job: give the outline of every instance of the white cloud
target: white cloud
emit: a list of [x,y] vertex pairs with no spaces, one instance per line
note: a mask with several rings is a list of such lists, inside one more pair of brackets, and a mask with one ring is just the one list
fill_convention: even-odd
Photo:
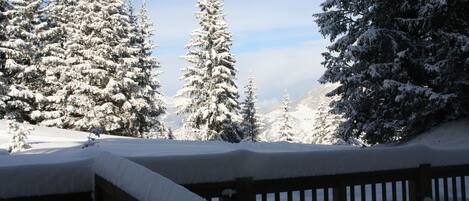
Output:
[[286,88],[295,97],[301,96],[298,92],[303,93],[315,84],[324,71],[324,69],[321,64],[322,60],[321,52],[325,51],[326,42],[321,41],[310,41],[293,47],[283,48],[267,49],[236,55],[238,61],[237,66],[239,70],[240,83],[246,83],[246,78],[252,71],[257,79],[260,95],[265,98],[272,98],[276,96],[280,97]]
[[[256,76],[259,94],[261,101],[276,99],[281,96],[286,88],[293,97],[298,97],[315,85],[324,71],[324,67],[320,64],[323,60],[321,53],[325,51],[326,41],[307,41],[307,42],[286,48],[275,48],[258,50],[253,52],[248,52],[235,55],[237,62],[236,66],[239,70],[238,75],[238,85],[239,83],[240,93],[250,73]],[[189,64],[182,59],[176,56],[170,55],[164,55],[160,57],[163,72],[161,78],[165,92],[169,95],[173,96],[180,87],[181,89],[182,83],[179,79],[181,73],[180,69]]]
[[[225,12],[227,20],[234,35],[243,35],[251,32],[300,27],[308,27],[315,28],[312,15],[319,11],[319,0],[298,0],[294,2],[282,0],[225,0]],[[197,9],[195,5],[196,1],[178,0],[155,0],[149,2],[149,12],[157,30],[157,38],[161,40],[180,41],[188,41],[190,32],[198,25],[195,16]]]
[[309,26],[312,27],[314,26],[312,14],[313,14],[319,11],[319,7],[320,1],[316,0],[313,1],[309,0],[297,0],[293,1],[279,0],[225,0],[225,5],[226,17],[234,33],[243,33],[264,30],[283,29],[288,28]]

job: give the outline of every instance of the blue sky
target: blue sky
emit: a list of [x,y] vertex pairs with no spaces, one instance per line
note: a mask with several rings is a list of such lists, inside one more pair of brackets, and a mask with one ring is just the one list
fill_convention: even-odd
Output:
[[[318,84],[317,81],[324,70],[320,64],[322,60],[320,53],[324,51],[328,41],[318,33],[318,29],[311,15],[320,11],[320,0],[297,0],[293,1],[281,0],[225,0],[225,10],[226,18],[233,36],[233,52],[237,61],[237,67],[239,71],[237,82],[241,92],[249,74],[253,74],[257,77],[259,100],[260,106],[265,106],[280,100],[285,89],[295,99],[300,97],[313,86]],[[190,37],[190,33],[197,25],[194,15],[197,11],[196,0],[147,0],[149,14],[155,26],[156,34],[154,41],[160,46],[154,52],[161,62],[163,73],[160,77],[165,95],[174,96],[183,83],[179,80],[181,68],[189,65],[180,57],[186,53],[184,48]],[[140,6],[140,0],[136,1],[136,6]]]

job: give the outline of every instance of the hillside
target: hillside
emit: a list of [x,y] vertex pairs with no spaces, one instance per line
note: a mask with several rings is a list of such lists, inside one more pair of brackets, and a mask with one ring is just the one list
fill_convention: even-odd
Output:
[[[293,102],[291,105],[292,116],[294,120],[293,124],[296,135],[297,142],[310,143],[310,136],[314,122],[316,110],[319,104],[330,101],[330,99],[324,95],[336,88],[337,85],[326,84],[328,85],[320,85],[316,86],[309,91],[298,100]],[[168,128],[172,128],[177,139],[186,140],[193,140],[193,137],[187,136],[187,132],[181,127],[183,123],[183,118],[179,115],[176,114],[177,110],[177,106],[182,104],[186,99],[174,97],[172,98],[166,98],[167,110],[167,114],[162,118]],[[282,113],[279,107],[274,106],[267,108],[259,108],[263,119],[264,128],[260,137],[264,141],[276,141],[280,125],[276,122]]]
[[[325,84],[327,85],[320,85],[316,86],[309,91],[298,100],[293,102],[291,105],[291,114],[294,120],[293,121],[294,129],[296,134],[297,142],[308,143],[311,141],[310,136],[313,126],[317,107],[322,103],[331,101],[329,97],[324,96],[338,85]],[[182,104],[186,99],[173,97],[171,98],[166,98],[167,112],[164,116],[163,120],[167,126],[173,130],[176,138],[182,140],[193,140],[193,136],[187,136],[187,132],[181,127],[183,123],[183,118],[179,115],[176,114],[177,110],[177,106]],[[264,141],[276,141],[280,125],[277,121],[281,114],[281,111],[279,107],[274,106],[267,108],[259,108],[263,119],[264,128],[260,137]]]
[[[319,85],[313,88],[309,91],[302,97],[296,101],[291,104],[291,115],[293,118],[293,124],[294,130],[296,134],[297,141],[305,143],[310,143],[310,136],[313,126],[315,120],[316,110],[321,103],[328,102],[331,100],[328,97],[324,96],[329,92],[337,87],[337,85],[325,84],[327,85]],[[264,129],[261,135],[261,138],[266,141],[275,141],[278,137],[280,125],[278,121],[280,117],[281,113],[281,109],[279,107],[266,112],[262,114],[263,116]]]

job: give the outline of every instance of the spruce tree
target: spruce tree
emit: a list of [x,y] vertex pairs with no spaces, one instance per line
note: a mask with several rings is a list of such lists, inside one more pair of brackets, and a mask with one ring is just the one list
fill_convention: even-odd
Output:
[[341,134],[346,138],[352,137],[361,138],[372,144],[389,142],[408,139],[430,127],[449,120],[468,116],[469,112],[468,98],[469,82],[467,57],[469,52],[467,48],[468,34],[467,30],[468,16],[466,11],[468,7],[466,0],[445,1],[382,1],[340,0],[336,1],[327,1],[321,5],[324,12],[315,15],[321,33],[329,38],[333,43],[324,54],[326,71],[320,81],[342,84],[328,95],[338,95],[342,98],[333,103],[336,112],[342,114],[347,119],[341,126]]
[[39,71],[35,65],[36,53],[37,49],[35,44],[36,36],[35,30],[39,22],[38,13],[42,0],[36,0],[32,1],[2,1],[2,7],[3,11],[1,16],[3,25],[2,34],[0,42],[0,58],[2,63],[0,70],[0,82],[4,82],[0,90],[2,100],[3,114],[5,118],[14,119],[20,122],[26,121],[31,122],[30,114],[36,107],[36,102],[42,98],[41,94],[35,92],[34,88],[41,85],[42,77]]
[[70,81],[65,74],[69,73],[69,51],[67,50],[69,37],[68,36],[76,31],[72,20],[74,10],[77,4],[73,1],[67,0],[55,0],[49,2],[44,8],[41,14],[42,24],[36,29],[37,35],[36,46],[37,44],[37,59],[35,64],[43,77],[43,81],[41,86],[37,86],[37,90],[45,97],[38,102],[38,106],[31,116],[36,123],[45,126],[53,126],[63,128],[65,127],[65,113],[64,109],[67,103],[65,97],[68,93],[65,87],[66,83]]
[[161,121],[159,121],[159,117],[164,114],[166,109],[161,91],[161,85],[157,78],[160,73],[160,64],[156,57],[152,55],[152,50],[157,46],[153,44],[152,38],[154,35],[153,24],[147,13],[146,0],[143,0],[139,18],[138,26],[137,27],[141,38],[136,45],[141,49],[138,56],[139,60],[138,67],[140,68],[141,74],[139,81],[140,95],[147,103],[148,107],[140,111],[136,111],[142,125],[146,129],[151,133],[162,136],[165,136],[168,131]]
[[132,20],[126,6],[125,2],[105,0],[99,1],[84,0],[75,2],[68,8],[72,8],[66,25],[67,37],[64,47],[67,51],[65,69],[60,72],[60,79],[63,84],[62,90],[55,94],[64,103],[58,110],[61,116],[62,127],[72,129],[88,131],[94,128],[102,128],[106,134],[134,136],[141,136],[150,131],[151,123],[154,119],[150,118],[152,104],[145,96],[144,92],[151,89],[143,89],[147,76],[143,66],[139,66],[142,48],[135,42],[138,38],[132,30],[136,30],[136,25]]
[[292,142],[294,141],[294,137],[292,123],[292,118],[290,112],[290,101],[289,96],[285,91],[285,94],[282,103],[282,115],[280,120],[281,126],[279,131],[280,133],[279,141]]
[[9,121],[11,122],[8,122],[8,134],[10,134],[10,140],[7,149],[8,152],[12,153],[25,150],[26,149],[30,148],[30,146],[27,141],[28,135],[30,135],[33,129],[29,127],[28,128],[25,124],[21,124],[13,121]]
[[[8,99],[7,92],[8,88],[7,83],[7,79],[5,75],[4,74],[5,71],[6,55],[3,49],[0,48],[0,119],[3,118],[6,113],[6,102]],[[7,25],[8,20],[6,11],[8,10],[9,5],[7,1],[5,0],[0,0],[0,30],[5,30]],[[5,31],[1,31],[0,34],[0,43],[7,40],[7,34]]]
[[257,90],[254,76],[250,76],[248,79],[248,83],[245,87],[245,94],[246,98],[241,104],[241,114],[243,118],[241,125],[243,134],[242,139],[245,141],[250,141],[254,142],[258,141],[258,135],[260,134],[261,126],[261,121],[260,116],[257,112],[256,103],[257,99],[256,90]]
[[344,120],[341,115],[337,115],[330,111],[329,102],[325,103],[321,103],[317,109],[311,137],[310,142],[313,144],[345,144],[345,141],[341,139],[339,128],[340,125]]
[[231,35],[228,31],[228,26],[224,19],[222,0],[199,0],[197,5],[200,10],[196,17],[199,21],[200,28],[193,31],[192,35],[192,39],[187,46],[188,52],[184,58],[192,65],[183,70],[183,74],[182,78],[185,82],[183,89],[179,91],[178,95],[191,99],[187,104],[181,107],[180,114],[186,114],[185,127],[190,129],[195,133],[201,133],[204,140],[223,140],[232,142],[236,142],[240,140],[237,127],[241,119],[238,111],[239,107],[238,98],[238,89],[235,83],[236,76],[235,61],[231,53]]

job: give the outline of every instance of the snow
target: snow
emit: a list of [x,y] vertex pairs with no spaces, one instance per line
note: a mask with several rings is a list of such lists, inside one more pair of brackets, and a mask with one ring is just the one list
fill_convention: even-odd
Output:
[[152,201],[156,200],[163,201],[172,201],[176,200],[181,201],[202,201],[203,199],[179,185],[164,177],[142,166],[123,158],[106,153],[101,153],[96,159],[94,165],[94,171],[99,175],[115,185],[121,189],[123,189],[135,198],[142,201]]
[[[97,145],[83,149],[80,146],[87,141],[88,133],[33,126],[34,130],[28,139],[30,149],[10,155],[0,155],[0,180],[9,181],[9,185],[0,189],[0,198],[10,197],[90,191],[92,187],[93,164],[103,163],[108,165],[101,168],[114,168],[117,172],[128,169],[126,165],[120,165],[122,159],[115,159],[110,156],[102,155],[103,152],[127,158],[177,183],[183,184],[228,181],[242,177],[252,177],[257,180],[262,179],[273,179],[320,175],[325,175],[418,167],[421,164],[430,164],[434,166],[469,164],[469,137],[466,133],[469,129],[469,118],[443,125],[406,144],[381,146],[370,148],[360,148],[349,146],[336,146],[281,143],[247,143],[233,144],[221,142],[205,142],[158,140],[150,140],[102,135]],[[8,140],[6,129],[6,121],[0,121],[0,147],[4,147]],[[127,176],[113,178],[102,174],[117,185],[126,185]],[[136,164],[128,165],[131,175],[142,176],[135,169],[143,168]],[[118,165],[113,162],[93,162],[95,157],[105,157],[112,161],[117,161]],[[130,182],[126,188],[137,188]],[[150,177],[161,178],[156,173]],[[105,171],[98,168],[96,171]],[[37,175],[41,175],[39,180]]]
[[92,169],[92,158],[86,154],[65,155],[51,154],[46,155],[18,155],[13,157],[5,156],[0,156],[0,181],[9,181],[0,187],[0,199],[15,197],[48,195],[53,194],[61,194],[73,192],[85,192],[90,191],[93,187],[91,182],[93,178]]
[[[316,114],[319,106],[324,103],[328,104],[332,98],[326,97],[326,94],[339,86],[336,84],[325,84],[314,87],[301,98],[297,101],[291,104],[291,112],[293,132],[295,140],[304,143],[310,143],[313,127],[317,119]],[[260,136],[261,140],[266,141],[276,141],[281,137],[279,136],[281,125],[278,119],[281,118],[282,112],[280,106],[278,106],[272,110],[267,111],[262,114],[263,118],[263,123],[265,126]]]
[[[397,147],[387,147],[363,149],[332,150],[294,152],[257,152],[245,150],[238,150],[226,153],[182,156],[140,157],[135,157],[131,159],[171,179],[177,183],[196,183],[230,181],[236,178],[252,177],[256,180],[285,178],[320,175],[330,175],[348,173],[397,169],[417,167],[421,164],[431,164],[435,166],[469,164],[468,150],[438,149],[431,148],[424,145],[408,145]],[[215,174],[220,172],[224,174]]]
[[444,124],[425,133],[418,136],[410,141],[409,144],[423,144],[428,145],[433,147],[448,148],[452,148],[456,149],[461,148],[469,148],[469,118],[464,119]]
[[[84,149],[88,150],[107,151],[117,155],[129,157],[134,156],[150,156],[193,155],[223,153],[242,149],[258,152],[290,152],[309,151],[326,150],[349,149],[356,149],[349,146],[337,146],[317,145],[278,143],[247,143],[235,144],[223,142],[180,141],[164,140],[152,140],[124,137],[117,136],[101,135],[96,146]],[[83,152],[82,146],[87,140],[89,133],[52,128],[32,126],[34,129],[28,139],[31,148],[16,154],[44,154],[49,153],[72,154]],[[6,131],[6,121],[0,120],[0,147],[5,147],[8,142],[9,136]]]

